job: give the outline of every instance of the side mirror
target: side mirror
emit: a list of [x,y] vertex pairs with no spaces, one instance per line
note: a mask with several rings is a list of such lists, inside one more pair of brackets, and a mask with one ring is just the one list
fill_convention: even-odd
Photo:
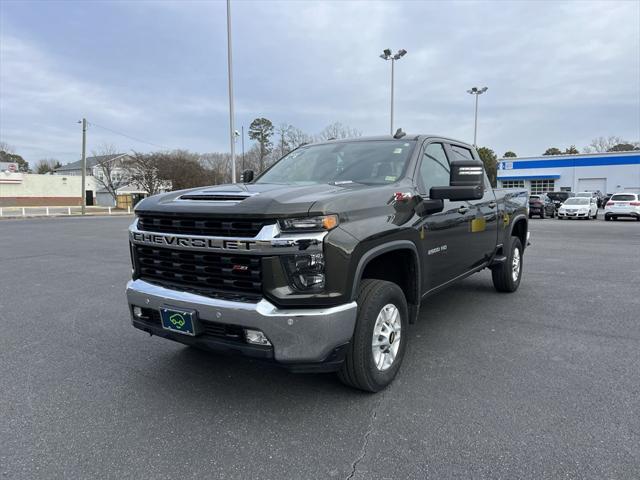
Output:
[[450,185],[433,187],[430,190],[430,198],[435,200],[442,199],[449,199],[454,201],[475,200],[483,199],[484,193],[484,167],[482,161],[470,160],[451,162],[450,179]]
[[254,178],[254,171],[249,169],[242,171],[241,177],[240,179],[242,183],[250,183]]

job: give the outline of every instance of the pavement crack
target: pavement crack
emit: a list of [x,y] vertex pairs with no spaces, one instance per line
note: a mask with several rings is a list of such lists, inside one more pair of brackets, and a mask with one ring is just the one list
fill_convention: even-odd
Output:
[[366,455],[368,445],[369,441],[369,437],[373,431],[375,421],[377,417],[377,413],[380,406],[382,402],[382,395],[380,393],[380,397],[372,411],[369,422],[368,428],[363,437],[363,442],[361,448],[360,453],[356,459],[352,462],[350,474],[346,478],[346,480],[351,480],[356,473],[358,465],[359,465]]

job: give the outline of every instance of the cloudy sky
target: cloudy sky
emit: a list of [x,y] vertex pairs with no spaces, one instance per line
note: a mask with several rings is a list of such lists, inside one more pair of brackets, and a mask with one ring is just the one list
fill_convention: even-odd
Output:
[[[517,1],[481,2],[247,1],[233,0],[232,7],[236,117],[237,128],[262,115],[277,123],[288,122],[312,134],[336,120],[372,135],[388,133],[389,117],[390,64],[377,57],[383,48],[405,48],[409,52],[396,66],[396,125],[412,133],[436,133],[473,141],[473,98],[465,92],[472,86],[489,86],[488,92],[481,97],[478,144],[491,147],[500,155],[510,148],[520,156],[540,155],[548,146],[584,148],[593,137],[615,135],[634,141],[640,140],[640,1]],[[89,122],[88,151],[108,142],[122,151],[183,148],[198,152],[228,151],[228,115],[225,2],[213,1],[0,1],[0,138],[31,162],[50,156],[65,162],[80,158],[81,132],[77,120],[85,115]]]

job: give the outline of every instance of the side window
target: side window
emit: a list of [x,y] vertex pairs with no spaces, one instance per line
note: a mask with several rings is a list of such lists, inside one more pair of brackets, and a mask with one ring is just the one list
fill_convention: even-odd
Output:
[[431,143],[425,148],[420,168],[420,173],[425,190],[424,193],[428,194],[431,187],[436,186],[448,186],[450,178],[450,166],[442,143]]
[[473,158],[472,154],[470,150],[466,148],[454,145],[452,145],[451,148],[454,154],[454,160],[473,160]]

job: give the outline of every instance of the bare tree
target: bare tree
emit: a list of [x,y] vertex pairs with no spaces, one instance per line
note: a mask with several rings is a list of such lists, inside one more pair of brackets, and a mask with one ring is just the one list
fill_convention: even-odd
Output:
[[290,131],[294,128],[292,125],[285,123],[281,123],[276,129],[276,133],[279,137],[277,145],[274,149],[273,156],[276,159],[280,158],[290,152],[292,148],[289,143],[289,139]]
[[98,184],[102,186],[111,196],[116,204],[117,202],[117,193],[118,189],[130,183],[126,170],[124,169],[122,160],[118,158],[119,154],[113,145],[103,144],[98,150],[92,151],[92,156],[97,157],[96,172],[95,178]]
[[610,151],[611,148],[618,144],[626,143],[621,137],[615,136],[610,136],[606,138],[601,136],[592,140],[589,146],[588,146],[583,149],[584,153],[602,153]]
[[169,188],[168,182],[160,176],[161,164],[164,158],[164,154],[158,152],[146,154],[135,152],[126,160],[122,162],[122,166],[126,172],[128,179],[140,189],[146,191],[150,196],[160,192],[161,190]]
[[[208,172],[209,177],[211,178],[212,184],[216,184],[231,183],[231,161],[230,154],[214,152],[214,153],[201,154],[199,159],[201,163]],[[236,164],[240,159],[236,158]]]
[[163,153],[161,162],[159,162],[159,175],[163,180],[170,181],[173,190],[177,190],[209,185],[213,184],[211,172],[202,165],[199,155],[185,150],[176,150],[171,152]]
[[316,137],[319,141],[323,141],[333,139],[338,139],[358,137],[362,135],[362,132],[358,130],[345,125],[339,122],[334,122],[323,129]]
[[45,174],[53,171],[58,168],[62,166],[58,160],[51,158],[46,159],[42,159],[37,162],[35,166],[35,170],[37,174]]
[[300,129],[295,127],[291,126],[287,133],[287,141],[292,150],[297,148],[305,144],[312,143],[314,138]]

